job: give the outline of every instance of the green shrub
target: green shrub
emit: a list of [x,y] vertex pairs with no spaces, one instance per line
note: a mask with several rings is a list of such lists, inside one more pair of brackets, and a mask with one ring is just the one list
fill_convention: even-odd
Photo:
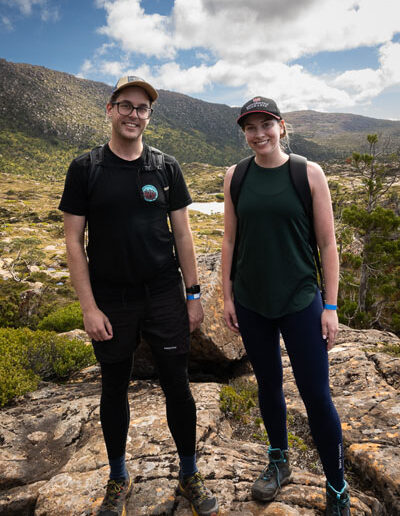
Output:
[[43,330],[55,331],[59,333],[70,331],[76,329],[84,329],[82,313],[81,311],[79,302],[75,302],[67,306],[60,308],[46,316],[38,325],[38,329]]
[[31,371],[19,364],[9,355],[3,355],[0,359],[0,407],[1,407],[8,403],[11,399],[15,397],[37,388],[40,378]]
[[389,343],[385,344],[382,350],[384,352],[388,354],[393,355],[397,357],[400,357],[400,344],[387,344]]
[[20,315],[20,294],[26,289],[26,285],[24,285],[20,282],[16,282],[12,280],[6,280],[0,279],[0,327],[16,327],[19,325]]
[[237,386],[225,385],[221,388],[220,395],[220,408],[226,415],[232,417],[237,420],[245,422],[248,422],[251,409],[257,405],[257,387],[251,383],[247,382],[242,384],[238,384]]
[[[36,329],[38,324],[51,313],[64,306],[71,303],[76,300],[76,296],[72,288],[69,283],[65,285],[58,285],[59,279],[53,278],[42,272],[30,273],[29,281],[39,281],[44,284],[38,291],[37,295],[25,297],[22,295],[26,291],[31,290],[33,286],[31,282],[22,281],[18,282],[12,279],[4,280],[0,278],[0,327],[28,327],[32,329]],[[78,323],[73,329],[81,327]],[[57,330],[54,327],[44,329]],[[62,329],[57,331],[65,331]]]
[[77,339],[73,340],[59,336],[55,332],[43,331],[35,331],[25,328],[14,329],[10,328],[0,328],[0,406],[3,406],[15,397],[36,388],[40,380],[66,380],[73,372],[95,363],[95,359],[92,347],[85,344]]

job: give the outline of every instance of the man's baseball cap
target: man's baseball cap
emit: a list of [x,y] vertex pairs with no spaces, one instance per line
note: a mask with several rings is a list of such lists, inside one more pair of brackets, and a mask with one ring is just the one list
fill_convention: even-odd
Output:
[[143,79],[137,76],[126,76],[120,78],[116,84],[112,92],[113,96],[116,92],[119,92],[125,88],[131,86],[135,86],[140,87],[146,91],[150,98],[154,102],[158,98],[158,94],[156,90],[147,82]]
[[282,117],[278,107],[274,100],[263,97],[254,97],[243,105],[241,109],[239,117],[237,119],[237,123],[242,126],[246,116],[250,114],[257,113],[264,113],[273,117],[279,120],[282,120]]

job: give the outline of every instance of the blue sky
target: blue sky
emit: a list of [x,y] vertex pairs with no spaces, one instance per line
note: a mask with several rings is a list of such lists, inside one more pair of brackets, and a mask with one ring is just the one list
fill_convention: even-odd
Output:
[[120,75],[133,74],[140,75],[153,83],[155,87],[176,91],[211,102],[240,105],[253,96],[260,95],[275,98],[282,111],[309,109],[331,112],[350,112],[374,117],[400,120],[400,0],[238,0],[0,0],[0,56],[10,61],[31,63],[114,85]]

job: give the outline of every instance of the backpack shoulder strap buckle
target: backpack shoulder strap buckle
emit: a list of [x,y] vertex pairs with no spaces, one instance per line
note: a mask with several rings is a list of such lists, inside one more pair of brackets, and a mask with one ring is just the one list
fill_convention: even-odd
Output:
[[145,144],[144,149],[143,157],[144,159],[144,163],[141,169],[146,172],[157,170],[158,171],[164,170],[165,166],[165,161],[163,152],[156,148]]

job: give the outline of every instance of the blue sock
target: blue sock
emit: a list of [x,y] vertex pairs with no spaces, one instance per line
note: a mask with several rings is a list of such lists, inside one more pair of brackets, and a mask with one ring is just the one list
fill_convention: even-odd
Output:
[[196,463],[196,456],[195,454],[191,456],[180,456],[180,471],[179,476],[185,478],[185,477],[189,477],[193,475],[198,471]]
[[112,459],[109,459],[110,471],[110,479],[117,480],[117,479],[128,478],[128,473],[126,468],[125,459],[125,454],[120,457]]

